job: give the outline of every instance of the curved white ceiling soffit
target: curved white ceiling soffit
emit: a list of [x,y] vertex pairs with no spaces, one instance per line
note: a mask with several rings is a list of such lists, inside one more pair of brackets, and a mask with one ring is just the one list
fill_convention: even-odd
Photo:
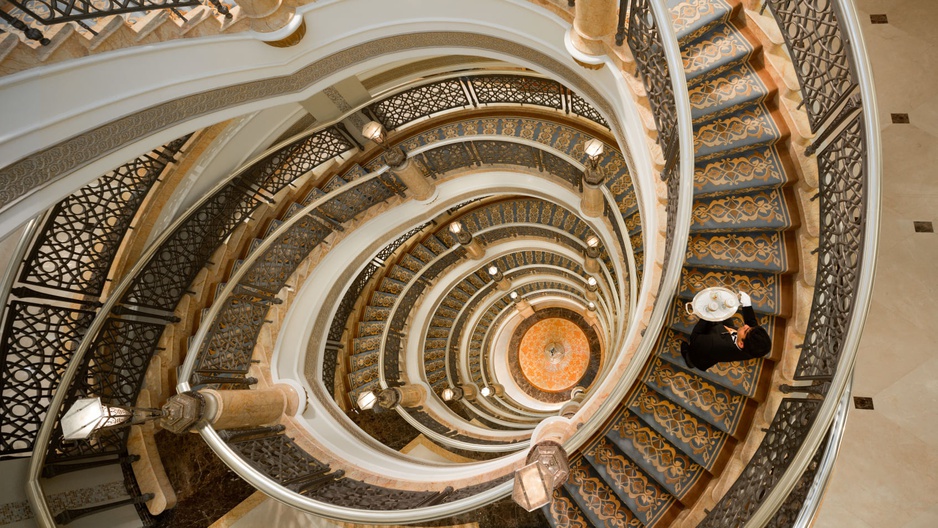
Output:
[[[319,2],[299,8],[308,25],[307,37],[293,48],[273,48],[245,34],[168,42],[160,45],[125,49],[32,69],[0,79],[3,97],[5,118],[0,125],[0,175],[9,185],[0,191],[0,237],[74,190],[129,159],[187,133],[230,119],[275,106],[302,101],[343,79],[375,69],[388,62],[454,55],[487,57],[526,67],[562,82],[590,102],[607,119],[620,146],[631,145],[630,171],[635,181],[654,178],[636,105],[619,71],[609,67],[593,71],[578,66],[564,49],[563,36],[569,24],[545,9],[530,3],[478,0],[470,10],[457,0],[420,3],[420,13],[406,12],[398,3],[343,0],[334,2]],[[644,211],[654,209],[654,196],[649,192],[639,198]]]

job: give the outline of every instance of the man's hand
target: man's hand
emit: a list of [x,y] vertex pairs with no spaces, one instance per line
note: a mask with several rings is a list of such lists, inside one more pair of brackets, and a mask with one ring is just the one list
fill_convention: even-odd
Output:
[[744,307],[749,307],[753,304],[752,303],[750,295],[744,292],[739,292],[740,304]]

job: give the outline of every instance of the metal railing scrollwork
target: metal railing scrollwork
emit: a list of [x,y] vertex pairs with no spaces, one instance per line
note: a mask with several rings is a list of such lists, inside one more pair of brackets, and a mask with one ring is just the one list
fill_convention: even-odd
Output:
[[[815,290],[805,338],[793,379],[817,384],[807,389],[824,399],[786,399],[758,450],[741,476],[700,526],[711,527],[781,525],[794,518],[812,485],[828,433],[848,388],[859,339],[870,300],[879,216],[880,145],[871,70],[863,45],[855,8],[846,0],[765,0],[783,33],[801,83],[803,103],[816,139],[807,152],[818,152],[820,231]],[[804,504],[806,510],[816,504]]]

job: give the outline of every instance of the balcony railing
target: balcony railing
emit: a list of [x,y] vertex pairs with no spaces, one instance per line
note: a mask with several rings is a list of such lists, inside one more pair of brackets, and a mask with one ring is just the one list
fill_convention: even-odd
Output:
[[[702,526],[790,526],[812,488],[826,439],[843,397],[848,391],[860,335],[870,300],[878,229],[881,169],[879,131],[871,70],[860,33],[857,14],[851,2],[844,0],[766,0],[762,9],[769,8],[781,28],[801,84],[803,103],[815,138],[807,154],[817,153],[819,179],[820,235],[817,277],[807,331],[794,377],[799,386],[787,388],[791,392],[811,392],[824,398],[791,398],[784,400],[760,447],[735,484],[709,514]],[[818,493],[804,509],[817,508]]]

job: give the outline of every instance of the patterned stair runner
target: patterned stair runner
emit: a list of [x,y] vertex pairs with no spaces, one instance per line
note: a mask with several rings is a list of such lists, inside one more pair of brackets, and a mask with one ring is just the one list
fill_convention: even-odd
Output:
[[791,182],[780,154],[787,130],[773,119],[771,107],[776,91],[755,68],[762,48],[749,42],[733,22],[740,6],[721,0],[667,0],[679,40],[691,102],[695,139],[694,200],[687,253],[678,293],[655,351],[640,381],[623,401],[617,413],[571,463],[571,475],[567,485],[554,493],[554,502],[542,509],[552,526],[667,526],[696,501],[710,481],[721,473],[739,441],[744,438],[772,371],[771,357],[744,362],[720,364],[705,372],[687,367],[680,354],[680,344],[686,341],[697,319],[685,312],[684,305],[702,288],[719,285],[750,293],[760,322],[779,343],[782,325],[790,309],[784,296],[787,274],[797,270],[790,234],[799,220],[784,187]]

